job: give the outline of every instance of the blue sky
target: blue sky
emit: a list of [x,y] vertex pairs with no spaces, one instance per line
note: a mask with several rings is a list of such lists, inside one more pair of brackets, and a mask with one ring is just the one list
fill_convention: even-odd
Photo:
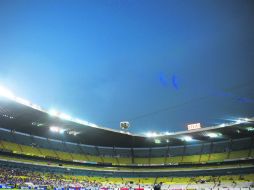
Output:
[[58,1],[0,0],[0,83],[12,90],[16,94],[42,106],[47,109],[54,108],[76,117],[90,121],[106,127],[118,129],[120,121],[127,120],[131,123],[131,131],[141,133],[147,131],[174,131],[185,130],[188,123],[201,122],[205,127],[224,122],[231,118],[244,117],[250,117],[254,115],[254,74],[254,3],[250,0],[220,0],[206,1],[200,0],[182,1],[170,0],[165,1],[135,0],[64,0]]

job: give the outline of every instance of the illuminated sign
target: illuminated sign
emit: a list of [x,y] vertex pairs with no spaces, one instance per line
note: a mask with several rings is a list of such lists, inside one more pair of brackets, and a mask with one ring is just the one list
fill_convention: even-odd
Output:
[[193,130],[201,128],[201,124],[199,123],[194,123],[196,124],[191,124],[187,125],[188,130]]

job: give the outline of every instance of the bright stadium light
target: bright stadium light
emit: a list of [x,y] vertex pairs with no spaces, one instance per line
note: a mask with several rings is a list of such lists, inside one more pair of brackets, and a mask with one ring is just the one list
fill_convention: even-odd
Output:
[[235,122],[236,124],[240,124],[244,122],[243,120],[239,119],[238,118]]
[[31,107],[34,109],[36,109],[41,111],[42,109],[39,105],[33,104],[31,104]]
[[218,126],[220,127],[225,127],[226,125],[227,124],[223,123]]
[[50,131],[55,132],[59,132],[59,127],[53,126],[51,126],[50,129]]
[[227,124],[229,125],[235,125],[245,123],[247,123],[251,121],[251,119],[247,118],[228,118],[230,119],[226,119],[230,121],[231,122]]
[[161,140],[160,139],[156,139],[153,141],[157,144],[160,144],[161,142]]
[[88,122],[88,125],[91,127],[95,127],[95,128],[99,126],[95,125],[97,124],[91,123]]
[[60,113],[59,117],[62,119],[67,120],[71,120],[72,119],[71,116],[68,115],[64,113]]
[[27,100],[19,97],[16,97],[11,91],[6,88],[2,86],[0,86],[0,96],[10,99],[18,103],[22,104],[26,106],[28,106],[34,109],[41,110],[39,111],[45,112],[50,115],[56,117],[66,120],[78,123],[84,125],[96,128],[100,127],[99,126],[93,123],[91,123],[87,121],[79,119],[75,119],[73,118],[69,115],[58,111],[54,109],[51,109],[47,111],[44,110],[39,106],[35,104],[34,104]]
[[4,87],[2,86],[0,86],[0,96],[2,96],[10,99],[14,99],[15,97],[13,93]]
[[51,110],[50,109],[48,113],[52,116],[58,116],[58,112],[56,110],[52,109]]
[[186,142],[191,141],[193,140],[191,136],[186,136],[182,137],[183,142],[184,141],[188,141]]
[[29,101],[19,97],[16,97],[16,101],[21,104],[25,105],[30,106],[31,104]]
[[59,129],[59,133],[62,134],[65,132],[65,129]]
[[234,124],[238,124],[247,123],[251,120],[247,118],[238,118],[233,120]]
[[51,109],[51,111],[50,109],[48,113],[52,116],[58,117],[65,120],[72,120],[71,116],[68,115],[64,113],[61,113],[55,110],[56,109]]
[[59,128],[61,127],[54,126],[50,126],[50,131],[62,134],[65,132],[65,129]]
[[157,133],[153,132],[147,132],[146,135],[148,137],[155,137],[159,136]]
[[166,135],[171,135],[173,133],[167,132],[163,133]]
[[219,133],[207,133],[209,134],[205,135],[211,138],[216,138],[222,135]]
[[88,125],[88,122],[84,120],[78,119],[79,118],[75,119],[75,122],[80,123],[78,124]]
[[247,118],[241,118],[238,120],[241,120],[241,122],[242,122],[245,123],[243,122],[247,123],[251,121],[251,119]]

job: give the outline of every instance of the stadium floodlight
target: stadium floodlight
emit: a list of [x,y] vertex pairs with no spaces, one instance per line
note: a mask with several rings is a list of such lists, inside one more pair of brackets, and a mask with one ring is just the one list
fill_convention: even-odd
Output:
[[166,142],[169,143],[169,139],[166,139]]
[[62,134],[65,132],[65,129],[59,128],[61,127],[54,126],[50,126],[50,131]]
[[99,127],[95,124],[93,123],[89,123],[88,121],[88,126],[96,128],[97,127]]
[[205,135],[211,138],[216,138],[222,135],[219,133],[207,133],[209,134]]
[[147,132],[146,135],[148,137],[155,137],[159,136],[157,133],[153,132]]
[[193,140],[191,136],[183,136],[182,139],[184,141],[188,141],[186,142],[191,141]]
[[15,97],[13,93],[4,87],[2,86],[0,86],[0,96],[2,96],[10,99],[14,99]]
[[50,131],[55,132],[59,132],[60,128],[59,130],[59,127],[55,126],[50,126]]
[[59,129],[59,133],[62,134],[65,132],[65,129]]
[[51,111],[50,109],[48,113],[52,116],[58,116],[58,111],[57,111],[53,109],[51,109]]
[[247,123],[251,120],[247,118],[239,118],[235,120],[234,121],[235,124]]
[[239,119],[238,118],[235,122],[236,124],[240,124],[244,122],[243,120]]
[[220,127],[225,127],[226,125],[227,124],[223,123],[218,126]]
[[16,97],[16,101],[21,104],[28,106],[31,106],[31,103],[29,101],[19,97]]
[[62,119],[67,120],[71,120],[72,119],[71,116],[68,115],[64,113],[60,113],[59,117]]
[[240,119],[242,123],[247,123],[251,121],[251,119],[247,118],[240,118],[239,121]]
[[39,105],[33,104],[31,104],[31,106],[34,110],[35,109],[42,111],[42,109]]
[[76,118],[74,121],[80,124],[87,125],[88,125],[88,122],[87,121]]
[[173,133],[167,132],[163,133],[166,135],[171,135]]

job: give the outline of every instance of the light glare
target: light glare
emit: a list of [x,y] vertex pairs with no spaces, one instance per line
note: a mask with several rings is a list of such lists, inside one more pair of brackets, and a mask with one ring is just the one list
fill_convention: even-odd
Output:
[[49,109],[49,114],[52,116],[57,116],[58,114],[58,112],[56,110],[52,109],[50,111]]
[[184,141],[192,141],[193,140],[192,137],[188,136],[185,136],[181,139]]
[[227,124],[223,123],[218,126],[222,127],[225,127],[226,125]]
[[55,126],[51,126],[50,129],[50,131],[54,132],[58,132],[59,130],[59,128]]
[[15,97],[13,93],[7,89],[1,86],[0,87],[0,95],[7,98],[12,99],[16,98]]
[[50,129],[50,131],[62,134],[65,132],[65,129],[63,129],[59,127],[55,126],[51,126]]
[[69,120],[71,120],[71,116],[70,116],[66,114],[62,113],[58,116],[62,119]]
[[29,106],[32,104],[27,100],[17,97],[16,96],[16,101],[21,104]]
[[150,132],[146,133],[146,136],[149,137],[155,137],[159,136],[157,133],[153,132]]
[[211,138],[215,138],[221,136],[221,134],[219,133],[208,133],[207,136]]

